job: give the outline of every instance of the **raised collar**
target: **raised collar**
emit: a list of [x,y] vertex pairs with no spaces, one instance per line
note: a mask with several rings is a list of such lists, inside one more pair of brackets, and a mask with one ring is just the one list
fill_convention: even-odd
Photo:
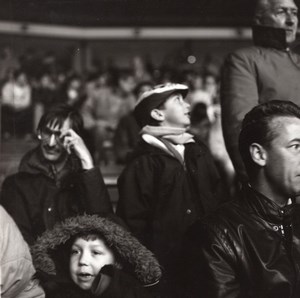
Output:
[[254,45],[259,46],[278,49],[279,50],[288,50],[289,46],[286,41],[286,33],[284,29],[257,25],[252,27],[252,34]]
[[[55,173],[52,168],[50,163],[46,160],[43,157],[39,146],[37,146],[37,147],[28,152],[22,159],[19,166],[19,170],[20,172],[24,172],[32,174],[42,174],[49,177],[53,179],[54,179],[58,178],[55,176],[59,173]],[[66,173],[75,172],[81,169],[80,163],[78,159],[76,158],[71,158],[69,157],[64,167],[64,172]]]
[[284,223],[286,224],[291,223],[293,214],[295,209],[295,203],[293,202],[283,207],[281,207],[277,204],[265,196],[249,186],[243,186],[243,195],[244,205],[253,210],[250,210],[257,215],[270,223],[275,224],[280,224]]

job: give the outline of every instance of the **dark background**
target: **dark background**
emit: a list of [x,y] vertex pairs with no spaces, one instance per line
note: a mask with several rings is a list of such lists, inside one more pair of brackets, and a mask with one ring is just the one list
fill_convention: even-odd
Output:
[[[148,0],[0,0],[0,20],[20,21],[24,22],[84,26],[174,26],[247,26],[251,25],[251,17],[253,13],[256,0]],[[300,0],[295,3],[299,6]]]

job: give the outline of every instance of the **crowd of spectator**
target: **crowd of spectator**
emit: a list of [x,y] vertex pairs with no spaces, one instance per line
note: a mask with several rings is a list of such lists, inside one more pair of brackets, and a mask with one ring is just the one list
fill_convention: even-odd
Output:
[[[133,57],[132,61],[128,61],[129,68],[109,67],[88,72],[76,73],[68,63],[60,61],[54,53],[46,53],[38,55],[28,49],[21,57],[15,57],[10,48],[5,46],[2,50],[0,81],[1,85],[1,135],[4,140],[14,137],[29,139],[35,138],[35,129],[42,114],[59,103],[66,103],[76,108],[81,114],[84,120],[85,129],[84,136],[96,164],[115,162],[120,165],[125,163],[127,154],[131,151],[136,143],[140,129],[131,113],[139,96],[154,85],[170,82],[184,83],[189,86],[190,91],[187,98],[193,109],[199,103],[203,104],[204,112],[207,123],[207,134],[204,140],[208,146],[215,141],[208,137],[213,126],[219,126],[219,134],[222,141],[222,136],[219,118],[219,96],[218,73],[195,67],[168,68],[164,67],[156,69],[140,56]],[[221,164],[230,162],[221,140],[222,145],[218,147],[218,152],[214,152],[218,160],[221,156],[227,160],[220,162],[221,167],[227,168]],[[193,123],[202,122],[202,117],[194,112]],[[203,133],[198,126],[197,132],[201,138]],[[230,164],[227,171],[231,172]]]

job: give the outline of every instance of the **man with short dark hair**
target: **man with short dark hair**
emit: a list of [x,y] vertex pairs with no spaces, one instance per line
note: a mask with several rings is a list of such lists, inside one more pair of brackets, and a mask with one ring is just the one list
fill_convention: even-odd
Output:
[[184,272],[185,284],[185,294],[180,297],[207,297],[211,298],[232,297],[241,297],[245,298],[256,297],[282,297],[300,297],[300,211],[294,200],[295,196],[300,195],[300,108],[291,102],[275,100],[256,106],[244,118],[239,139],[239,146],[242,158],[245,164],[250,183],[244,186],[236,199],[224,205],[213,213],[202,220],[197,222],[189,229],[184,244],[186,249],[183,255],[186,259]]
[[247,181],[245,170],[238,151],[238,135],[243,116],[252,108],[258,104],[268,101],[270,98],[277,99],[291,100],[300,105],[300,57],[291,50],[291,45],[295,41],[298,23],[297,6],[293,0],[258,0],[255,12],[253,31],[253,46],[240,49],[228,55],[224,63],[221,85],[221,93],[222,119],[224,138],[228,152],[232,160],[238,175],[241,180]]
[[83,125],[83,121],[79,113],[68,105],[59,105],[43,115],[38,125],[38,138],[40,142],[38,146],[29,152],[22,158],[19,168],[19,172],[5,179],[3,183],[0,203],[14,219],[27,242],[32,245],[38,236],[48,228],[52,228],[55,223],[71,216],[84,213],[100,213],[104,214],[112,212],[109,196],[99,168],[94,166],[92,158],[81,136]]

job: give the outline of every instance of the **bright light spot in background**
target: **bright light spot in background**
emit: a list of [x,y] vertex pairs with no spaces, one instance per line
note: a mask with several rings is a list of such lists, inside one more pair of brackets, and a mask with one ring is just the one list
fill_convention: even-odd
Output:
[[195,56],[191,55],[187,57],[187,59],[188,63],[193,64],[195,63],[197,59],[196,58]]

